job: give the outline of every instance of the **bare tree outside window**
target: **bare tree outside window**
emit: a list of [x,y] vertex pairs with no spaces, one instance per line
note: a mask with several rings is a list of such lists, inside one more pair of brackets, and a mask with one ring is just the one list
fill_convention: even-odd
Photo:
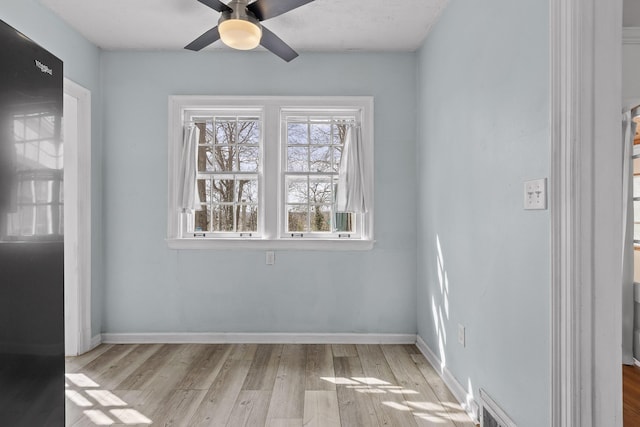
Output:
[[[304,97],[290,96],[212,96],[170,95],[169,112],[171,127],[169,142],[169,176],[168,243],[171,248],[201,249],[250,248],[332,250],[368,250],[374,246],[373,195],[374,183],[373,96]],[[367,208],[365,213],[356,208],[351,212],[338,211],[338,207],[351,210],[351,204],[341,203],[353,193],[361,193]],[[192,146],[184,147],[185,129],[198,130],[196,140],[190,132]],[[353,127],[358,131],[353,146],[349,143]],[[184,199],[195,195],[195,202]],[[185,185],[195,186],[195,192]],[[189,209],[183,208],[186,200]]]
[[349,231],[352,227],[351,214],[335,212],[335,191],[341,157],[348,125],[341,119],[330,117],[287,117],[287,142],[286,149],[287,165],[285,174],[287,201],[286,199],[287,232],[295,233]]
[[201,210],[195,212],[194,223],[194,231],[242,233],[258,231],[258,176],[260,152],[260,119],[256,117],[238,117],[214,117],[198,123],[201,138],[198,142],[197,165],[198,169],[197,187],[201,202]]

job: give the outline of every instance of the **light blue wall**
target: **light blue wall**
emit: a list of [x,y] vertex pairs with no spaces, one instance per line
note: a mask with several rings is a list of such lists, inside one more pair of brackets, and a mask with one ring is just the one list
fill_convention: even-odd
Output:
[[[104,122],[104,202],[105,288],[103,332],[313,332],[416,333],[415,145],[416,67],[415,54],[304,54],[289,64],[270,54],[259,52],[142,53],[105,52],[102,59],[105,107]],[[375,249],[364,252],[318,252],[290,251],[276,252],[276,265],[266,267],[264,251],[172,251],[165,245],[167,194],[167,96],[180,94],[237,95],[371,95],[375,97]]]
[[99,334],[102,328],[101,322],[102,316],[102,200],[101,196],[102,178],[102,146],[101,117],[100,50],[68,26],[49,10],[45,8],[36,0],[1,0],[0,5],[0,18],[7,23],[23,33],[64,61],[64,73],[66,77],[91,91],[92,95],[92,195],[92,266],[92,335]]
[[[443,356],[446,367],[460,383],[477,397],[479,387],[484,388],[521,427],[550,426],[550,222],[549,211],[523,211],[523,181],[548,176],[550,164],[548,2],[536,0],[486,0],[452,0],[418,54],[418,146],[417,150],[418,186],[418,332],[435,354]],[[466,349],[457,342],[457,324],[466,326]]]
[[[446,367],[475,397],[483,386],[522,427],[549,425],[549,214],[522,210],[522,181],[549,175],[548,14],[546,1],[452,0],[418,54],[303,54],[289,65],[268,53],[143,53],[101,52],[33,0],[2,0],[0,17],[65,60],[65,75],[93,92],[93,272],[94,276],[92,332],[178,332],[185,331],[418,333],[435,352],[444,355]],[[165,243],[167,193],[167,99],[172,94],[252,95],[374,95],[375,104],[376,247],[369,252],[277,252],[275,266],[264,265],[264,251],[170,251]],[[467,327],[467,346],[463,349],[456,341],[458,323]],[[441,268],[436,241],[440,240]]]

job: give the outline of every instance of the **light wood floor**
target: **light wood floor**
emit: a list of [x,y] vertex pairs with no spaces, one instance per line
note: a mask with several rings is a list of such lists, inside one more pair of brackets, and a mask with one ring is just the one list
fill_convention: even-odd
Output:
[[640,367],[623,365],[623,418],[625,427],[635,427],[640,426]]
[[343,426],[394,426],[474,427],[474,425],[430,365],[414,345],[252,345],[157,344],[153,345],[102,345],[85,355],[66,359],[67,426],[123,425],[196,426],[265,426],[269,427],[316,426],[322,427]]

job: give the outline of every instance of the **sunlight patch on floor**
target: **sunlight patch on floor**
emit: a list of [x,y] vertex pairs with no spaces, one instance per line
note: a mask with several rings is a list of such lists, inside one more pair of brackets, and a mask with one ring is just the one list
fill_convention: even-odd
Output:
[[66,373],[65,378],[78,387],[84,388],[93,387],[99,387],[99,384],[98,384],[85,375],[81,373]]
[[65,393],[67,398],[69,398],[76,406],[83,407],[90,407],[94,405],[87,399],[78,392],[74,390],[66,390]]
[[[439,402],[421,401],[407,401],[402,402],[392,401],[381,401],[382,404],[397,411],[410,412],[416,417],[434,424],[444,424],[452,422],[448,420],[468,421],[464,412],[460,406],[455,403],[447,402],[444,405]],[[420,392],[402,387],[377,378],[369,377],[321,377],[322,380],[338,385],[342,385],[361,393],[372,394],[410,395],[419,398]],[[453,409],[449,412],[447,408]]]
[[443,420],[443,418],[439,416],[427,413],[414,413],[414,415],[418,418],[428,421],[431,423],[438,424],[443,424],[447,422],[448,421]]
[[69,373],[65,375],[67,381],[65,385],[67,388],[65,392],[66,397],[70,403],[82,409],[82,413],[88,418],[90,422],[97,426],[105,426],[117,424],[131,425],[152,424],[152,420],[133,408],[126,408],[130,405],[112,392],[107,390],[99,389],[100,385],[84,374],[73,374]]
[[116,422],[113,420],[100,410],[85,410],[84,413],[90,420],[92,422],[97,425],[111,425]]
[[127,424],[150,424],[153,422],[149,419],[136,410],[132,409],[113,409],[109,411],[112,414],[124,423]]
[[87,394],[96,400],[99,405],[104,406],[127,406],[127,403],[109,391],[105,390],[87,390]]
[[383,401],[382,404],[384,405],[400,411],[411,411],[411,408],[405,405],[400,404],[396,402],[390,401]]

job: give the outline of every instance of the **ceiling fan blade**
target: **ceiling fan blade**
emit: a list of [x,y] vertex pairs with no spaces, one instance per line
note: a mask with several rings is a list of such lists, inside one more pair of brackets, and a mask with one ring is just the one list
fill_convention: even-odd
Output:
[[257,0],[247,6],[247,9],[253,13],[260,22],[277,16],[299,7],[314,0]]
[[198,1],[207,6],[219,12],[229,11],[230,12],[233,10],[219,0],[198,0]]
[[203,34],[188,45],[184,48],[193,51],[198,51],[220,39],[219,31],[217,25]]
[[297,57],[298,55],[295,51],[277,36],[272,32],[263,26],[262,27],[262,36],[260,44],[267,49],[281,58],[287,62],[289,62]]

